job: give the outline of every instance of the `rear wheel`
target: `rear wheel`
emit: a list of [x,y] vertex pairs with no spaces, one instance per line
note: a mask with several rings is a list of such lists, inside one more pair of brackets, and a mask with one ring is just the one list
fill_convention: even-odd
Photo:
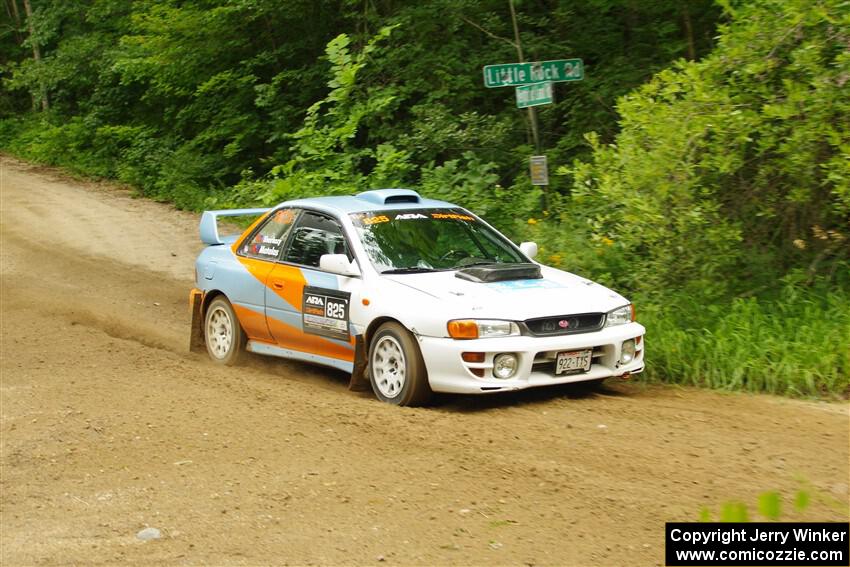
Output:
[[428,381],[427,372],[419,349],[412,334],[399,324],[394,322],[389,322],[380,326],[371,341],[369,356],[369,378],[375,395],[384,402],[402,406],[412,406],[423,405],[429,401],[432,394]]
[[230,302],[222,295],[212,300],[206,312],[204,328],[206,348],[212,360],[223,365],[232,366],[238,363],[245,350],[246,337],[241,327]]

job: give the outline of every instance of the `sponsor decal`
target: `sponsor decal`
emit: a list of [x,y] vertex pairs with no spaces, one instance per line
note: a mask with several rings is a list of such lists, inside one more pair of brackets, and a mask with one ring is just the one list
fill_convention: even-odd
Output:
[[391,220],[385,215],[375,215],[377,216],[365,217],[361,219],[362,224],[367,226],[382,223],[388,222]]
[[364,227],[385,223],[409,220],[427,220],[431,219],[442,220],[457,220],[469,222],[474,222],[475,218],[471,215],[449,209],[422,209],[414,211],[406,210],[396,212],[372,211],[374,212],[351,213],[350,218],[358,225]]
[[495,282],[484,284],[496,291],[503,292],[510,292],[527,289],[555,289],[564,288],[565,286],[557,282],[551,280],[543,279],[514,280],[499,282]]
[[295,215],[293,211],[289,209],[281,210],[275,213],[274,222],[280,224],[284,224],[288,225],[292,223],[295,219]]
[[260,246],[258,253],[261,254],[271,256],[277,256],[279,251],[278,248],[271,247],[267,246]]
[[307,333],[346,341],[350,340],[349,327],[349,315],[350,293],[330,289],[308,286],[304,286],[302,313],[302,321],[304,332]]
[[461,220],[466,221],[472,221],[475,219],[470,216],[456,213],[431,213],[432,218],[437,219]]

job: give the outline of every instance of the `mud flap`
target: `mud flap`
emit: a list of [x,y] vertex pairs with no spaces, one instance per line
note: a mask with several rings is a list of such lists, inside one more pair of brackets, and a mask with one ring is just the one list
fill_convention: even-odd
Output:
[[371,387],[369,380],[366,374],[367,360],[367,349],[363,335],[355,335],[355,350],[354,365],[349,386],[349,390],[354,391],[369,391]]
[[191,325],[190,330],[190,339],[189,350],[192,352],[206,352],[206,348],[203,331],[203,317],[202,313],[203,301],[203,292],[194,288],[190,294]]

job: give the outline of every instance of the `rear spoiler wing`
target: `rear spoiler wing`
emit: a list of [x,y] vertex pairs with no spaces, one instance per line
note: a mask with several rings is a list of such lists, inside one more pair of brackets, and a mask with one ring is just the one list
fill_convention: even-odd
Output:
[[268,212],[272,208],[253,208],[251,209],[237,209],[223,210],[205,211],[202,215],[199,228],[201,241],[208,245],[219,245],[224,244],[219,235],[218,230],[218,217],[229,217],[255,215],[260,215]]

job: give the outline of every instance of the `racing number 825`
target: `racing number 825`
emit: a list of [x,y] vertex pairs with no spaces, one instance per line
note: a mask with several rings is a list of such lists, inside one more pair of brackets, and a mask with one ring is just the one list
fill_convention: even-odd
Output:
[[344,303],[342,303],[327,301],[326,306],[325,313],[326,317],[338,319],[345,319],[345,307]]

